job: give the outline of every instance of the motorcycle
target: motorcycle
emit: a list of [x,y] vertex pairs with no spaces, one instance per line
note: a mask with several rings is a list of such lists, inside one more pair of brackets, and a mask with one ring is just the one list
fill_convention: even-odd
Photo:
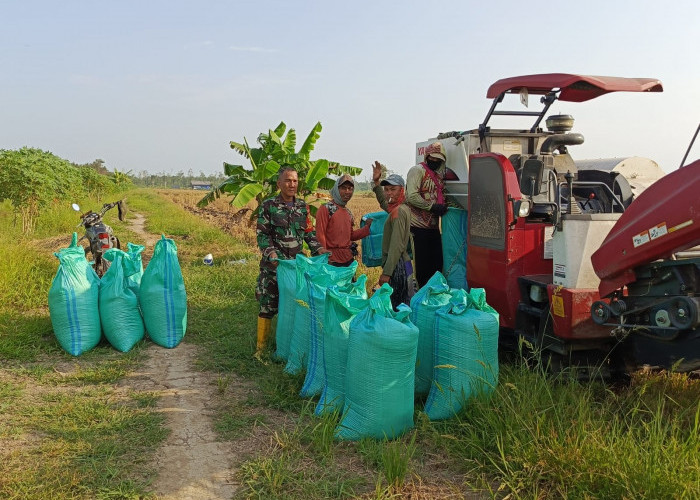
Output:
[[[103,258],[103,253],[110,248],[121,248],[120,240],[115,236],[111,227],[104,223],[102,219],[106,212],[117,206],[118,210],[118,219],[124,222],[127,210],[126,205],[124,200],[119,200],[111,203],[105,203],[101,208],[100,212],[88,211],[80,215],[81,222],[77,227],[85,227],[85,233],[79,240],[87,239],[89,244],[85,249],[86,256],[90,251],[93,260],[92,264],[98,276],[102,277],[109,267],[111,263]],[[80,205],[73,203],[72,207],[76,212],[80,212]]]

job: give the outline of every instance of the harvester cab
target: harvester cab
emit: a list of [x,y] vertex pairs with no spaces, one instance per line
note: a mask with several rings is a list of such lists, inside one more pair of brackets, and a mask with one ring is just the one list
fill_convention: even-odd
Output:
[[[447,152],[447,166],[457,178],[445,181],[450,200],[467,210],[467,281],[470,287],[485,288],[490,304],[499,312],[501,324],[501,343],[513,347],[523,340],[556,356],[564,363],[597,365],[617,359],[610,352],[624,353],[627,364],[631,349],[618,347],[633,329],[616,336],[611,325],[591,319],[591,305],[600,299],[600,279],[590,259],[638,195],[663,176],[664,172],[651,160],[638,157],[575,161],[569,150],[585,142],[582,134],[573,131],[574,118],[567,114],[546,115],[555,101],[584,102],[611,92],[662,92],[662,85],[657,79],[601,77],[566,74],[541,74],[502,79],[491,85],[487,93],[493,104],[478,128],[466,131],[441,133],[435,138],[417,144],[416,159],[422,162],[424,146],[435,140],[441,141]],[[507,98],[517,97],[526,107],[531,96],[540,96],[541,110],[503,110]],[[491,122],[501,118],[535,121],[522,128],[493,128]],[[655,363],[667,367],[685,354],[678,351]],[[637,353],[636,363],[645,363],[644,354]],[[700,340],[692,340],[696,352]]]

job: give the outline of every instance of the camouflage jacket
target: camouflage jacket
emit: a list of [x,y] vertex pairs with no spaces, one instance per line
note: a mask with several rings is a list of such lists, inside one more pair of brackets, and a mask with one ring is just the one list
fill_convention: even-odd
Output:
[[293,259],[302,249],[304,240],[314,256],[322,247],[316,237],[314,227],[311,220],[308,206],[303,200],[296,198],[289,205],[279,196],[264,200],[260,208],[256,229],[258,246],[262,252],[260,267],[274,269],[269,257],[273,252],[277,253],[277,257],[283,259]]

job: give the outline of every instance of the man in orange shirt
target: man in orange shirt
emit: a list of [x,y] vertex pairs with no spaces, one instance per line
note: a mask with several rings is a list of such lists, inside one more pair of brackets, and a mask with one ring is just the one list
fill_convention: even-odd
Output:
[[359,229],[354,229],[354,216],[346,206],[354,194],[354,181],[350,175],[344,174],[338,178],[330,192],[333,200],[319,207],[316,216],[316,237],[323,247],[330,251],[329,263],[335,266],[344,267],[351,265],[357,253],[356,246],[353,242],[361,239],[369,235],[372,219],[368,219],[366,225]]

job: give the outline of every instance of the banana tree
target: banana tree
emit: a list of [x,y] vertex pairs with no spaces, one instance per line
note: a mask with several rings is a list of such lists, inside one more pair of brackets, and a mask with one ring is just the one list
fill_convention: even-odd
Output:
[[286,124],[282,121],[275,129],[259,135],[257,141],[260,147],[251,148],[245,136],[242,143],[231,141],[230,147],[250,161],[250,169],[246,169],[243,165],[235,165],[224,162],[224,172],[227,177],[223,182],[214,188],[198,202],[198,207],[204,207],[224,194],[232,197],[230,204],[237,209],[242,209],[255,199],[256,208],[251,214],[251,221],[257,215],[258,209],[265,199],[278,193],[276,182],[280,168],[289,166],[295,169],[299,176],[299,196],[303,197],[311,207],[312,215],[315,215],[317,207],[322,201],[316,194],[319,189],[330,189],[335,181],[330,177],[344,174],[357,175],[362,172],[361,168],[342,165],[325,159],[311,160],[310,156],[319,138],[322,127],[320,121],[315,125],[298,151],[296,151],[296,133],[294,129],[287,130]]

